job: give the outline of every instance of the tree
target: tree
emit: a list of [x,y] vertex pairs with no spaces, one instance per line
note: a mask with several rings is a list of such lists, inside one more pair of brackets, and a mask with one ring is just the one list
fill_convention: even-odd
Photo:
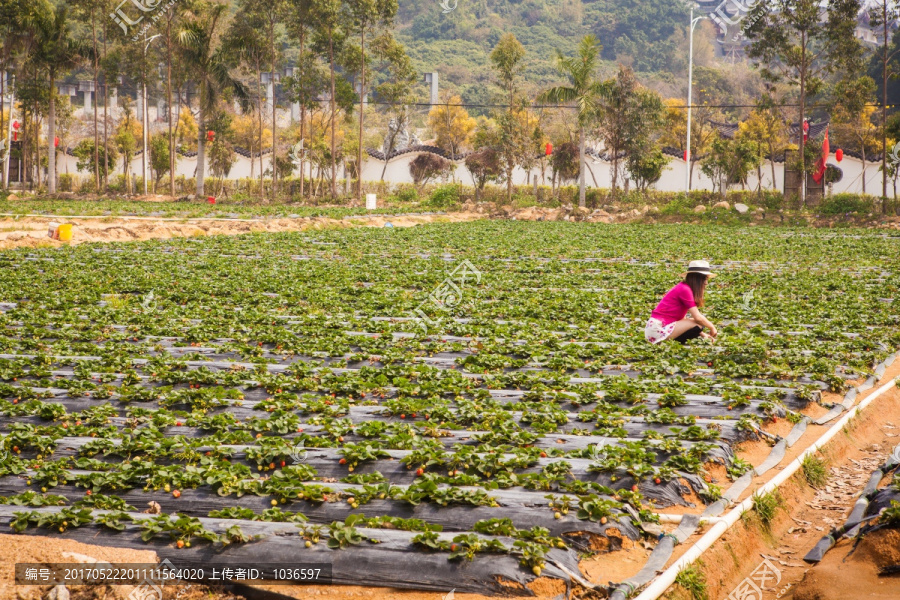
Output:
[[[307,49],[307,39],[311,34],[311,13],[314,0],[288,0],[287,7],[287,29],[292,38],[298,41],[299,45],[294,74],[283,83],[283,89],[287,90],[290,101],[299,103],[300,109],[300,141],[306,145],[306,112],[315,106],[318,95],[323,86],[319,84],[318,69],[313,54]],[[300,153],[300,196],[304,196],[306,153],[306,149]]]
[[126,193],[132,193],[132,183],[131,179],[130,166],[142,137],[142,129],[140,123],[135,119],[131,104],[125,96],[123,99],[123,117],[120,121],[115,133],[114,140],[116,148],[121,155],[123,160],[123,173]]
[[32,32],[33,45],[27,59],[37,69],[46,73],[50,92],[49,97],[48,124],[49,129],[48,142],[48,191],[53,195],[56,191],[56,149],[55,145],[56,129],[56,84],[59,74],[79,64],[83,57],[89,55],[90,50],[72,33],[68,7],[64,4],[55,6],[47,0],[33,0],[34,4],[22,16],[22,27]]
[[432,153],[426,152],[418,155],[409,165],[409,170],[414,182],[418,187],[420,191],[428,182],[439,176],[447,176],[452,167],[452,163],[442,157]]
[[167,136],[169,163],[170,195],[175,196],[175,165],[176,161],[175,140],[173,125],[173,79],[172,70],[175,57],[175,42],[174,35],[177,30],[179,14],[179,7],[177,3],[162,14],[164,25],[162,32],[164,37],[166,53],[166,72]]
[[331,167],[331,195],[333,199],[337,196],[336,143],[335,129],[336,125],[336,63],[335,58],[337,49],[335,44],[341,42],[342,34],[340,26],[342,20],[340,0],[311,0],[311,16],[317,27],[318,44],[326,56],[329,64],[330,84],[329,102],[331,111],[331,145],[330,149]]
[[[278,63],[279,53],[276,47],[276,26],[285,15],[287,6],[285,0],[267,0],[263,2],[256,2],[252,5],[262,14],[265,25],[266,36],[269,48],[268,52],[271,76],[275,77],[279,67]],[[272,198],[276,197],[277,191],[278,171],[276,163],[277,151],[277,120],[276,116],[277,104],[275,96],[273,82],[272,116]]]
[[193,149],[198,140],[199,129],[197,122],[189,108],[185,106],[182,109],[178,119],[176,140],[180,143],[183,149],[188,150]]
[[[854,35],[860,5],[858,0],[767,0],[756,5],[745,20],[744,34],[750,41],[746,54],[759,66],[762,77],[775,82],[783,82],[798,89],[799,95],[798,117],[801,125],[806,118],[808,97],[821,92],[826,74],[841,71],[860,70],[861,45]],[[806,172],[805,142],[801,134],[799,140],[800,172]],[[800,186],[800,201],[805,205],[805,178]]]
[[788,143],[787,126],[783,117],[770,94],[766,93],[757,103],[757,107],[750,113],[747,119],[740,124],[737,135],[756,143],[760,156],[757,172],[760,190],[762,185],[762,168],[763,158],[767,155],[770,162],[772,181],[772,190],[776,189],[775,157],[783,153]]
[[96,95],[99,90],[99,60],[97,22],[98,14],[104,11],[106,0],[79,0],[73,3],[90,22],[92,49],[91,55],[93,83],[95,98],[93,105],[93,124],[94,142],[93,146],[94,158],[93,170],[95,178],[95,191],[100,189],[99,142],[98,109],[99,102],[96,101]]
[[737,137],[731,139],[719,136],[713,141],[707,154],[700,162],[702,172],[712,179],[719,188],[722,198],[726,196],[727,189],[730,184],[745,182],[748,175],[758,164],[760,160],[758,148],[755,142],[745,138]]
[[387,114],[396,121],[396,128],[386,136],[384,163],[381,177],[383,181],[391,151],[394,147],[396,134],[407,127],[409,117],[406,105],[415,101],[412,91],[417,79],[417,74],[403,45],[394,38],[390,31],[385,31],[372,42],[373,53],[380,63],[380,69],[385,77],[375,90],[378,99],[388,105]]
[[579,163],[581,160],[580,147],[572,142],[563,142],[555,147],[550,158],[550,163],[552,174],[552,181],[557,182],[576,180],[582,173]]
[[162,177],[166,175],[169,171],[170,166],[169,145],[168,135],[158,134],[151,137],[149,141],[149,160],[151,169],[155,176],[153,189],[155,194]]
[[264,23],[260,13],[255,8],[259,4],[250,0],[243,0],[241,7],[223,39],[223,48],[240,63],[247,65],[254,72],[256,83],[257,132],[258,138],[255,143],[242,136],[243,143],[251,152],[251,171],[254,167],[253,148],[258,150],[260,194],[264,194],[264,169],[263,165],[264,131],[263,89],[262,80],[263,65],[270,60],[270,49],[264,34]]
[[656,183],[661,178],[663,171],[669,162],[669,157],[665,155],[657,143],[648,143],[645,147],[629,152],[626,161],[626,168],[631,175],[640,191],[644,191],[652,184]]
[[451,155],[455,157],[462,153],[463,149],[467,147],[477,125],[477,121],[471,117],[462,105],[462,98],[458,95],[453,95],[445,98],[444,104],[435,105],[429,110],[428,120],[429,126],[436,136],[436,145],[441,148],[448,149]]
[[617,193],[620,160],[632,152],[640,152],[649,141],[650,137],[664,121],[664,105],[658,94],[642,87],[637,81],[632,70],[621,65],[617,76],[602,82],[598,107],[600,117],[598,131],[605,144],[606,150],[612,161],[612,193]]
[[490,54],[490,58],[497,74],[498,83],[504,91],[508,98],[509,111],[513,109],[517,92],[519,88],[519,80],[523,66],[522,61],[525,55],[525,49],[512,33],[506,33],[499,40],[497,44]]
[[895,0],[879,0],[875,6],[869,9],[870,27],[882,27],[882,45],[872,58],[879,63],[880,69],[882,98],[881,115],[881,129],[882,165],[882,210],[886,215],[887,207],[887,180],[890,175],[893,179],[894,185],[894,195],[896,198],[896,181],[897,165],[894,165],[893,173],[888,169],[887,158],[887,118],[888,96],[888,79],[897,79],[898,73],[895,68],[895,60],[900,52],[898,45],[889,43],[889,34],[893,24],[900,16],[900,8]]
[[217,138],[210,144],[210,171],[212,176],[220,180],[219,185],[219,194],[224,186],[223,179],[227,177],[236,159],[234,153],[233,146],[226,140]]
[[244,84],[232,76],[226,56],[218,45],[218,30],[228,5],[218,4],[212,5],[200,4],[197,10],[193,10],[186,14],[185,22],[178,34],[181,54],[186,63],[192,66],[192,72],[199,90],[198,115],[198,145],[196,187],[196,195],[204,196],[205,158],[205,114],[213,112],[224,90],[230,90],[239,102],[243,110],[250,110],[249,94]]
[[[691,149],[689,169],[688,188],[692,188],[693,171],[696,163],[708,150],[711,143],[718,136],[718,131],[713,121],[720,119],[722,114],[714,109],[710,108],[707,100],[700,100],[698,104],[694,106],[691,127]],[[671,98],[664,101],[665,107],[664,123],[662,131],[661,141],[664,145],[677,149],[683,156],[687,151],[687,119],[683,99]]]
[[586,207],[585,192],[585,131],[597,116],[597,104],[602,91],[602,82],[595,79],[598,55],[602,47],[593,35],[587,35],[580,42],[576,56],[566,57],[557,52],[557,67],[560,73],[567,77],[570,84],[551,88],[539,96],[539,101],[546,101],[562,104],[575,103],[579,128],[579,207]]
[[345,3],[352,29],[358,32],[360,36],[359,87],[359,126],[358,135],[360,142],[357,146],[357,160],[359,175],[357,179],[357,198],[362,199],[362,179],[361,175],[362,163],[364,115],[364,106],[366,79],[366,33],[371,31],[378,27],[390,27],[398,9],[398,0],[345,0]]
[[867,154],[884,150],[878,130],[872,120],[877,108],[868,104],[874,99],[876,87],[871,77],[863,76],[855,79],[839,81],[835,88],[835,101],[832,111],[832,124],[835,137],[841,143],[860,153],[862,161],[862,193],[866,194],[866,160]]
[[525,137],[530,133],[520,129],[520,119],[516,112],[516,96],[519,89],[519,79],[526,50],[511,32],[502,36],[490,55],[496,74],[498,83],[508,98],[508,110],[497,118],[499,147],[497,148],[504,166],[504,176],[507,186],[507,201],[512,202],[512,178],[514,169],[527,144]]
[[464,163],[472,177],[476,192],[476,201],[479,198],[486,184],[491,181],[495,181],[500,177],[501,171],[501,166],[499,154],[492,148],[483,148],[466,156]]
[[[72,149],[72,153],[77,159],[76,166],[79,171],[85,171],[90,170],[93,164],[95,152],[94,141],[90,139],[83,139]],[[98,151],[100,157],[99,164],[103,178],[106,179],[108,173],[105,172],[109,165],[114,165],[118,158],[118,153],[114,145],[110,147],[110,154],[107,158],[105,154],[105,147],[101,144]]]
[[496,148],[503,166],[502,177],[507,186],[507,203],[512,201],[512,183],[515,167],[525,164],[535,154],[532,139],[532,135],[537,125],[537,118],[530,113],[524,105],[509,111],[501,112],[496,119]]

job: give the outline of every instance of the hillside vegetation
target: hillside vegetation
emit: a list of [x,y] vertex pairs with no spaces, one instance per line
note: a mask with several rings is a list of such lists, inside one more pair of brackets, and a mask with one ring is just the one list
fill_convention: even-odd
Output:
[[[685,52],[672,52],[685,41],[688,11],[679,0],[645,0],[636,4],[607,0],[460,0],[456,9],[444,15],[438,0],[426,3],[401,2],[396,31],[420,72],[439,71],[443,84],[460,92],[465,102],[486,103],[491,101],[490,91],[484,84],[492,81],[488,55],[503,33],[512,32],[526,48],[525,80],[534,85],[545,85],[555,80],[554,58],[557,50],[571,55],[583,35],[593,32],[603,45],[601,58],[610,63],[611,72],[616,61],[631,65],[638,72],[657,75],[660,80],[671,80],[673,73],[680,73],[686,65]],[[697,33],[711,38],[711,32]]]

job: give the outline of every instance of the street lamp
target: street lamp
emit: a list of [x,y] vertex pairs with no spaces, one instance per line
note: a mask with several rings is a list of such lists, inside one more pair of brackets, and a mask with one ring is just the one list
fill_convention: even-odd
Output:
[[[148,194],[147,169],[148,165],[147,156],[147,139],[149,132],[148,123],[149,115],[146,80],[146,72],[142,80],[142,113],[141,117],[142,123],[142,139],[143,143],[142,162],[143,192],[145,196]],[[143,53],[144,62],[146,62],[146,54],[150,44],[155,39],[161,37],[162,34],[157,34],[149,38],[145,38],[146,42],[144,46]]]
[[687,135],[685,159],[686,166],[685,185],[685,193],[689,193],[691,180],[691,171],[690,167],[691,157],[691,115],[692,93],[692,69],[693,37],[694,29],[699,21],[705,18],[705,16],[699,16],[695,18],[693,15],[694,10],[692,5],[690,15],[691,19],[690,23],[689,40],[689,75],[687,105]]

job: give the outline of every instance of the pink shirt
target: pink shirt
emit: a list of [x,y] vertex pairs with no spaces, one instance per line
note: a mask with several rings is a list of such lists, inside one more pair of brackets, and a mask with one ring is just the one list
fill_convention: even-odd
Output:
[[665,325],[684,319],[689,309],[696,306],[691,288],[685,282],[681,282],[668,291],[651,314],[651,317],[659,319]]

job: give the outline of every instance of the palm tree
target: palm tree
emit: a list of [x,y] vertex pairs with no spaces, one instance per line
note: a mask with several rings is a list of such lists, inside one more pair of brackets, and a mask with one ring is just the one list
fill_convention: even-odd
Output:
[[48,137],[49,150],[48,159],[48,190],[50,194],[56,193],[56,149],[55,145],[56,129],[56,83],[59,74],[65,72],[78,64],[82,58],[92,54],[90,48],[72,36],[69,19],[69,8],[64,4],[55,6],[48,0],[36,0],[21,17],[21,24],[23,29],[31,32],[31,46],[26,61],[34,66],[36,70],[46,72],[49,86]]
[[601,46],[595,36],[587,35],[580,42],[576,56],[566,57],[558,52],[557,61],[558,70],[569,80],[569,85],[550,88],[539,96],[540,101],[558,103],[576,103],[579,129],[579,207],[584,208],[586,204],[585,195],[585,130],[597,115],[597,101],[601,92],[602,82],[595,78],[597,59]]
[[184,62],[193,74],[195,83],[199,89],[198,118],[198,145],[196,187],[196,194],[201,197],[204,193],[205,159],[205,116],[214,111],[224,91],[230,89],[244,111],[251,110],[250,96],[245,85],[232,75],[224,52],[218,48],[217,28],[228,6],[224,4],[215,4],[188,14],[177,36]]

